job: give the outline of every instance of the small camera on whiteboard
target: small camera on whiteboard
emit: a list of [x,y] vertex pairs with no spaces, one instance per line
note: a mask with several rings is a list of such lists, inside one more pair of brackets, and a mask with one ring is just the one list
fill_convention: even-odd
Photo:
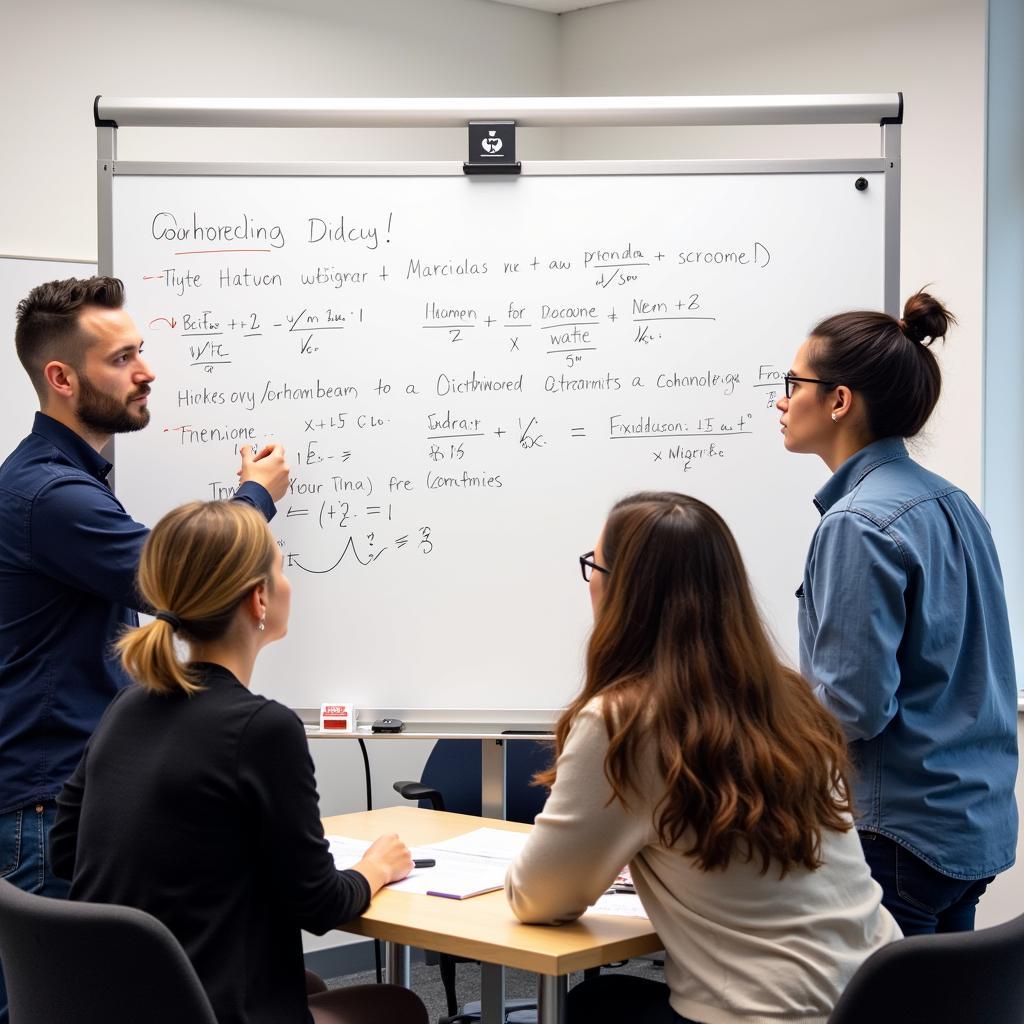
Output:
[[353,703],[326,703],[321,705],[320,718],[320,731],[351,732],[356,731],[357,713]]

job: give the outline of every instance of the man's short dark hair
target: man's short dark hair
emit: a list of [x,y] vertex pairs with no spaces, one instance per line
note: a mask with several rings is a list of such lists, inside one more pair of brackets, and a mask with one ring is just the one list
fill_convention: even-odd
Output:
[[48,362],[58,360],[79,369],[89,341],[79,324],[79,315],[84,307],[95,306],[112,309],[122,308],[124,300],[124,288],[120,279],[104,276],[95,276],[85,279],[72,278],[53,281],[35,287],[17,306],[15,341],[18,356],[40,398],[45,400],[46,390],[43,369]]

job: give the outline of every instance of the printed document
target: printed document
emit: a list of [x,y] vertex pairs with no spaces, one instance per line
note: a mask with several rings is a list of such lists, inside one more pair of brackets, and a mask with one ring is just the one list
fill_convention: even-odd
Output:
[[[414,869],[405,879],[391,884],[390,889],[455,899],[462,899],[503,888],[506,871],[525,842],[528,834],[491,828],[482,828],[433,844],[412,849],[413,859],[435,859],[434,867]],[[332,835],[327,837],[338,870],[354,867],[371,843],[342,836]]]

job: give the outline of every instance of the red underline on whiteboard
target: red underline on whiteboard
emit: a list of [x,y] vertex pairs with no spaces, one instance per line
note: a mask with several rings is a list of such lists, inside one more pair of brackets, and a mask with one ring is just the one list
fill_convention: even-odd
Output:
[[220,249],[204,250],[180,251],[173,253],[177,255],[209,254],[226,253],[269,253],[273,251],[268,248],[241,248],[239,249]]

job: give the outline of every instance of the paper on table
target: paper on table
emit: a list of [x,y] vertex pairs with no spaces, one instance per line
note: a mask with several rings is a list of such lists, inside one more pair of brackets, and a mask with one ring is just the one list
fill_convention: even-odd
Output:
[[586,912],[615,916],[648,918],[638,896],[634,894],[604,893]]
[[[428,846],[415,848],[411,851],[414,859],[435,859],[434,867],[413,870],[407,877],[388,886],[393,890],[458,899],[466,898],[502,888],[507,869],[526,839],[526,834],[487,828],[482,828],[460,836]],[[331,853],[339,870],[350,868],[360,860],[371,843],[343,836],[332,835],[327,837]]]
[[394,890],[459,899],[467,898],[502,888],[508,865],[500,860],[470,855],[447,853],[432,847],[422,847],[413,851],[414,857],[430,855],[437,861],[433,868],[415,869],[404,879],[388,886]]
[[[326,836],[337,870],[343,870],[351,868],[360,860],[371,843],[367,841],[336,835]],[[427,892],[425,883],[433,870],[425,868],[419,869],[414,868],[406,878],[398,882],[391,883],[389,887],[412,892]],[[413,859],[428,858],[431,854],[418,849],[411,849]]]
[[513,861],[522,849],[528,837],[528,833],[483,827],[430,845],[430,850],[462,854],[502,860],[509,864]]
[[326,838],[337,869],[342,870],[350,869],[361,859],[367,848],[372,844],[368,841],[335,835],[328,835]]
[[[508,867],[522,848],[528,834],[484,827],[431,845],[412,849],[413,859],[432,858],[437,862],[434,867],[413,870],[405,879],[390,884],[389,888],[399,891],[461,899],[502,888]],[[647,917],[637,895],[616,893],[602,895],[588,912],[627,917]],[[337,869],[343,870],[357,863],[371,844],[367,841],[336,835],[326,836]]]

